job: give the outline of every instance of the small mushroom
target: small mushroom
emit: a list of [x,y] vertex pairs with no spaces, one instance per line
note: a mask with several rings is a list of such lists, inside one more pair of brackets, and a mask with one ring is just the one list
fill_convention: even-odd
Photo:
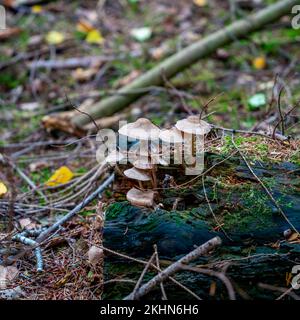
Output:
[[89,249],[88,254],[88,259],[91,264],[95,265],[100,262],[103,257],[104,253],[103,254],[103,249],[100,248],[96,246],[93,246]]
[[156,126],[149,120],[145,118],[140,118],[134,122],[125,125],[120,128],[119,131],[120,134],[128,137],[131,138],[139,140],[155,140],[159,139],[160,129]]
[[211,125],[206,122],[200,119],[199,116],[193,115],[195,116],[189,116],[188,118],[180,120],[176,122],[175,126],[179,131],[195,135],[202,135],[207,134],[211,129]]
[[138,169],[133,167],[133,168],[128,169],[124,171],[124,175],[129,178],[135,180],[137,180],[141,189],[143,189],[142,182],[151,181],[151,177],[146,173],[145,173]]
[[126,197],[129,202],[133,205],[138,206],[153,207],[154,203],[154,192],[149,190],[147,191],[142,191],[135,188],[131,188],[127,193]]
[[[137,159],[137,157],[144,156],[150,156],[150,160],[155,159],[155,155],[153,154],[157,151],[152,150],[157,148],[153,145],[153,141],[158,140],[159,136],[161,130],[156,126],[149,120],[145,118],[141,118],[136,121],[125,125],[119,129],[119,133],[130,138],[140,140],[138,144],[129,151],[134,151],[133,157],[135,162]],[[156,180],[156,168],[154,165],[152,169],[153,182],[154,188],[157,185]],[[132,155],[129,153],[129,159],[132,160]],[[138,147],[138,151],[136,153],[135,151]],[[148,142],[150,139],[150,145]]]
[[[184,144],[185,152],[184,150],[185,157],[185,161],[188,162],[190,161],[195,163],[189,168],[189,166],[186,168],[188,173],[186,174],[200,174],[203,169],[202,164],[197,161],[197,156],[203,152],[201,149],[199,150],[196,148],[200,148],[202,144],[196,144],[196,136],[202,136],[202,137],[206,134],[211,130],[211,126],[206,122],[200,119],[200,117],[194,115],[182,120],[177,121],[175,127],[179,130],[184,133]],[[191,152],[187,150],[190,148]],[[194,156],[196,156],[196,161],[194,157]]]

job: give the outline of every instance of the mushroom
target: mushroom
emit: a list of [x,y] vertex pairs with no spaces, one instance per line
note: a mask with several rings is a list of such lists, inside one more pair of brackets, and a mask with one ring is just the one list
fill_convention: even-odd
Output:
[[[152,152],[154,148],[153,143],[148,144],[148,141],[158,140],[160,132],[160,129],[156,126],[149,120],[144,118],[140,118],[134,122],[125,125],[119,129],[119,133],[130,138],[139,140],[139,144],[135,145],[130,152],[138,147],[139,147],[138,154],[134,152],[134,161],[139,160],[135,157],[149,157],[151,161],[153,160],[151,156]],[[152,174],[153,186],[155,187],[157,186],[156,175],[156,167],[154,164],[151,170]]]
[[[193,115],[195,116],[189,116],[188,118],[177,121],[175,127],[184,134],[185,161],[189,157],[193,159],[195,155],[197,159],[198,154],[203,152],[201,149],[199,153],[198,149],[201,145],[195,143],[196,137],[202,137],[206,134],[211,130],[211,126],[205,121],[201,120],[199,116]],[[198,167],[197,160],[192,166],[191,174],[197,174],[202,172],[202,166]],[[187,148],[190,148],[188,153],[186,152]]]
[[159,139],[160,129],[156,126],[149,120],[145,118],[141,118],[132,123],[127,124],[123,126],[119,129],[119,133],[123,135],[134,139],[141,140],[155,140]]
[[149,190],[150,191],[142,191],[135,188],[131,188],[127,193],[126,197],[129,202],[133,205],[140,206],[153,207],[154,203],[154,192]]
[[182,144],[184,140],[182,136],[182,132],[175,127],[170,128],[172,129],[168,129],[161,131],[160,136],[159,136],[163,143],[162,148],[163,161],[167,158],[169,164],[170,160],[170,150],[172,146],[174,149],[174,163],[181,163],[182,155]]
[[193,115],[195,116],[190,116],[185,119],[180,120],[176,122],[175,126],[179,131],[190,134],[195,135],[202,135],[207,134],[211,129],[211,125],[206,122],[202,120],[201,120],[199,116]]
[[151,181],[151,177],[146,173],[145,173],[138,169],[133,167],[133,168],[128,169],[124,171],[124,175],[129,178],[135,180],[137,180],[141,189],[143,189],[142,184],[142,182],[149,181]]

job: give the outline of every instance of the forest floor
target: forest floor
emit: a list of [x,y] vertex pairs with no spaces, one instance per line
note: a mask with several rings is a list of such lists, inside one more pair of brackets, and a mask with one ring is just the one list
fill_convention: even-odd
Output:
[[[61,189],[53,190],[47,186],[47,182],[57,168],[66,166],[73,172],[75,179],[79,179],[95,168],[97,143],[94,138],[78,139],[62,132],[50,132],[42,126],[43,117],[57,112],[74,110],[74,106],[91,105],[132,80],[171,54],[261,7],[276,1],[238,1],[236,7],[231,8],[228,1],[217,0],[202,6],[186,0],[121,1],[99,1],[97,8],[94,1],[50,1],[46,4],[7,9],[7,23],[12,32],[0,39],[0,151],[6,160],[1,166],[0,179],[9,190],[0,199],[0,239],[1,243],[0,261],[16,252],[25,245],[11,242],[11,235],[22,229],[26,223],[38,226],[47,225],[72,208],[92,190],[97,181],[82,192],[74,193]],[[179,74],[163,87],[156,88],[121,113],[129,122],[144,116],[160,127],[168,127],[186,115],[184,106],[188,105],[195,113],[201,112],[204,106],[205,121],[219,126],[232,129],[253,130],[265,126],[274,126],[280,119],[278,104],[280,98],[282,111],[286,116],[284,136],[292,137],[293,141],[275,141],[268,139],[238,138],[238,146],[252,159],[262,161],[288,161],[300,166],[299,144],[300,56],[299,46],[300,30],[292,29],[289,17],[284,18],[241,40],[237,40]],[[95,200],[67,224],[59,235],[50,239],[43,251],[46,273],[36,273],[34,255],[30,253],[14,262],[19,274],[11,286],[19,288],[12,298],[31,299],[100,299],[103,293],[102,263],[92,267],[88,260],[87,253],[89,246],[103,243],[95,217],[101,214],[101,205]],[[42,60],[57,61],[92,56],[103,57],[96,64],[88,67],[58,68],[56,63],[50,68],[38,68],[37,63]],[[232,150],[232,143],[225,137],[210,145],[209,151],[227,153]],[[152,34],[141,42],[131,33],[144,27]],[[100,203],[109,203],[114,201],[111,190],[106,190]]]

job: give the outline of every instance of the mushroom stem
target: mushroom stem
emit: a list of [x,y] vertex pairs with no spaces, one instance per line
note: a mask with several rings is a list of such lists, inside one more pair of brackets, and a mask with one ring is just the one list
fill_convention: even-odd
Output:
[[140,189],[144,190],[142,183],[139,179],[138,182]]
[[152,168],[151,172],[152,174],[152,178],[153,188],[157,188],[157,184],[156,169],[156,165]]

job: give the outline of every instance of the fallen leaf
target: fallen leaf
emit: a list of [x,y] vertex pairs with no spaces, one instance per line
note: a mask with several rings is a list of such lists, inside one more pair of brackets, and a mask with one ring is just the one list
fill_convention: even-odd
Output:
[[266,98],[265,94],[261,93],[260,93],[253,95],[248,101],[249,107],[251,111],[256,110],[265,105],[266,105]]
[[6,185],[2,182],[0,182],[0,196],[1,196],[7,193],[8,190],[7,189]]
[[205,0],[193,0],[194,4],[200,7],[202,7],[206,5],[207,3],[207,1]]
[[54,173],[49,179],[46,183],[47,186],[55,186],[66,183],[72,179],[74,175],[72,171],[67,167],[66,166],[62,166],[54,172]]
[[144,27],[140,28],[136,28],[131,30],[131,35],[134,39],[138,41],[143,42],[150,39],[152,35],[152,32],[151,28],[147,27]]
[[252,64],[255,69],[260,70],[265,68],[266,66],[266,61],[265,57],[261,56],[259,57],[255,57],[257,58],[253,59]]
[[76,26],[76,30],[80,32],[87,33],[93,30],[95,30],[94,28],[88,21],[84,20],[80,20],[77,24]]
[[19,272],[17,268],[13,266],[9,266],[5,267],[4,266],[0,266],[0,289],[6,289],[10,282],[16,278]]
[[20,220],[19,218],[19,223],[22,229],[27,229],[27,230],[36,228],[37,226],[37,224],[33,222],[30,218],[21,218]]
[[45,37],[47,43],[50,44],[54,45],[62,43],[65,39],[65,37],[63,33],[56,31],[51,31],[46,35],[46,39]]
[[99,69],[97,68],[90,68],[88,69],[78,68],[72,72],[72,76],[75,80],[83,82],[86,81],[90,80],[92,77],[96,75]]
[[86,42],[92,44],[102,44],[104,42],[104,38],[103,37],[99,31],[95,29],[93,29],[87,33]]
[[32,13],[41,13],[43,10],[42,6],[40,5],[33,5],[31,9]]

